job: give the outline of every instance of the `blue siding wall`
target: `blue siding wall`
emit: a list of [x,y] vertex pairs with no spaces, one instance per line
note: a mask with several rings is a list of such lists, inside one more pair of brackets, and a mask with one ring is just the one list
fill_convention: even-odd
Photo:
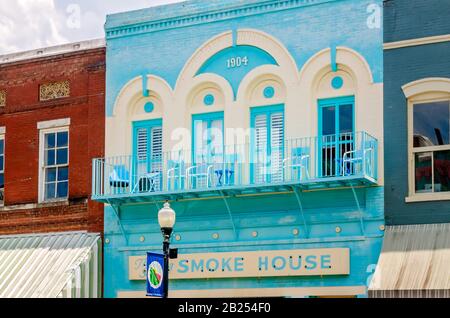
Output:
[[[384,96],[385,172],[385,211],[387,224],[413,224],[450,222],[450,201],[434,202],[405,203],[405,199],[408,195],[407,128],[407,101],[401,87],[410,82],[429,77],[445,77],[450,78],[450,42],[389,50],[385,50],[384,57],[385,68]],[[385,7],[385,19],[384,24],[387,41],[436,35],[444,33],[450,34],[450,1],[446,0],[439,1],[435,0],[427,1],[396,0]],[[422,23],[425,18],[429,20],[428,26],[433,25],[433,28],[427,27]]]
[[450,1],[446,0],[384,0],[384,42],[392,42],[410,39],[446,34],[450,34],[450,25],[449,21],[450,7]]

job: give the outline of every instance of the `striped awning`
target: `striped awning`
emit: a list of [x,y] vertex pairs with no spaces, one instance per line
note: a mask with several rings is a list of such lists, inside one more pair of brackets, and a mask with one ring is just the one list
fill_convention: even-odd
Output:
[[10,236],[0,236],[0,298],[69,298],[73,297],[84,298],[95,298],[101,296],[101,278],[102,274],[101,255],[102,247],[100,235],[81,232],[72,232],[68,233],[40,234]]
[[424,225],[412,225],[387,227],[381,255],[369,289],[369,297],[450,297],[450,224],[426,224]]

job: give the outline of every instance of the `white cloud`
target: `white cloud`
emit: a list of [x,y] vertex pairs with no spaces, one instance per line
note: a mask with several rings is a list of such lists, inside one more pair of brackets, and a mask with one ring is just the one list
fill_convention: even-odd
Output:
[[[3,54],[78,41],[103,37],[104,33],[103,28],[106,14],[111,13],[138,9],[140,8],[183,1],[181,0],[135,0],[131,1],[115,0],[20,0],[11,1],[0,0],[2,2],[0,8],[0,54]],[[74,6],[80,10],[74,11]],[[80,23],[77,24],[77,17]]]
[[15,51],[54,45],[69,41],[61,33],[62,25],[64,21],[64,17],[56,10],[53,0],[19,0],[15,1],[8,1],[8,5],[2,5],[0,9],[0,53],[7,53]]

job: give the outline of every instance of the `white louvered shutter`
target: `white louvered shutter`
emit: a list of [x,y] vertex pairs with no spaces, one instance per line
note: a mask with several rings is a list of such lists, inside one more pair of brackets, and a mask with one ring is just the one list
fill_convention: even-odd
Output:
[[148,129],[146,128],[139,128],[136,135],[137,141],[137,155],[136,153],[137,159],[137,176],[147,173],[148,159],[148,146],[149,148],[148,141]]
[[283,156],[284,148],[283,150],[284,140],[284,116],[282,112],[280,112],[271,114],[270,123],[271,121],[271,141],[270,139],[271,146],[270,150],[271,152],[271,156],[270,160],[271,164],[271,182],[281,182],[283,175],[282,167],[283,163]]
[[256,116],[254,120],[255,133],[254,166],[254,182],[258,184],[266,182],[266,175],[267,153],[267,139],[268,135],[267,126],[267,115],[262,114]]
[[[155,127],[151,129],[151,163],[150,167],[151,171],[149,172],[157,172],[162,173],[162,127]],[[160,191],[161,181],[159,177],[155,182],[155,189]]]

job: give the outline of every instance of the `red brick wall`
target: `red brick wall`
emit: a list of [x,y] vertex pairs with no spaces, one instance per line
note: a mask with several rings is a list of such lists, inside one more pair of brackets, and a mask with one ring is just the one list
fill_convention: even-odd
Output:
[[[5,208],[0,208],[0,234],[68,231],[77,230],[88,230],[94,232],[103,232],[103,205],[88,200],[91,193],[91,159],[104,156],[105,90],[105,49],[101,48],[50,57],[0,65],[0,90],[7,90],[7,106],[0,110],[0,126],[6,126],[5,147]],[[23,204],[38,204],[39,144],[39,131],[36,126],[38,122],[70,117],[69,182],[69,202],[61,204],[38,205],[30,209],[23,209]],[[39,102],[39,85],[69,79],[71,92],[70,97],[44,102]]]

